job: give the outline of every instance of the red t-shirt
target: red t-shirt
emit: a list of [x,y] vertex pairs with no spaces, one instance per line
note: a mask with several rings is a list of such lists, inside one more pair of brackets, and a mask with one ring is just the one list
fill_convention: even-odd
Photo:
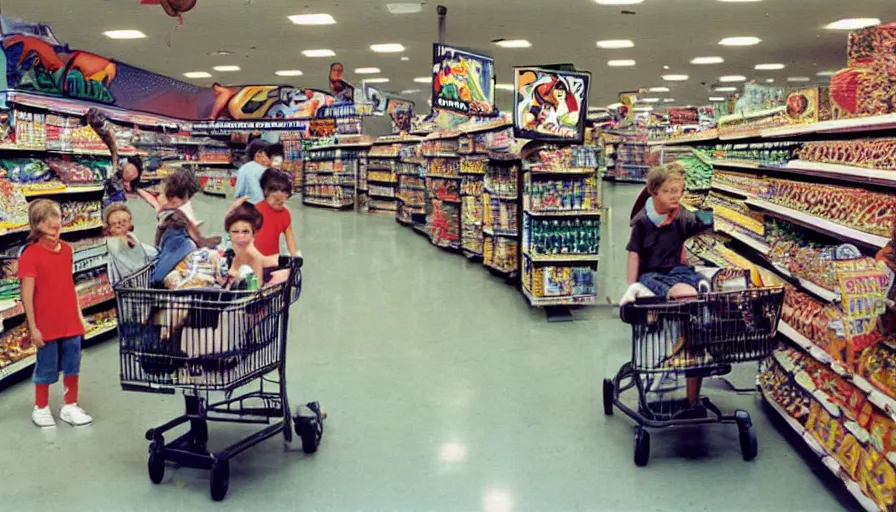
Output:
[[255,246],[264,256],[279,255],[280,251],[280,236],[285,233],[291,224],[291,216],[289,210],[285,207],[279,211],[274,210],[265,200],[256,204],[256,208],[261,214],[263,218],[262,228],[257,233],[255,239]]
[[49,341],[83,335],[85,331],[80,319],[79,311],[80,307],[73,279],[73,252],[71,246],[60,241],[61,248],[57,253],[38,244],[28,245],[18,260],[18,278],[30,277],[35,279],[34,300],[34,317],[36,325],[45,341]]

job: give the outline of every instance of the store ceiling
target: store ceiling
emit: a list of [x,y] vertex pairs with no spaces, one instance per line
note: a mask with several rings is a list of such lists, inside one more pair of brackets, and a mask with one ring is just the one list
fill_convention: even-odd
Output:
[[[845,64],[846,32],[826,30],[823,26],[844,17],[869,17],[896,22],[896,0],[764,0],[756,2],[707,0],[645,0],[639,5],[599,6],[595,0],[441,0],[448,8],[447,43],[485,51],[496,59],[498,83],[512,83],[512,66],[570,62],[593,73],[591,105],[606,105],[616,101],[617,92],[640,87],[669,87],[669,93],[650,93],[645,96],[676,99],[674,104],[705,104],[723,75],[741,75],[761,82],[773,77],[778,84],[787,84],[787,77],[808,76],[813,84],[827,81],[816,73],[837,70]],[[51,24],[59,40],[75,48],[88,50],[157,72],[199,84],[289,83],[304,87],[327,88],[328,65],[335,59],[345,64],[345,79],[358,86],[364,77],[385,77],[391,81],[376,86],[391,92],[422,88],[425,92],[401,95],[425,105],[429,84],[414,83],[414,77],[428,76],[433,42],[437,40],[436,2],[424,2],[421,13],[390,14],[385,0],[199,0],[194,10],[184,15],[183,25],[165,15],[160,6],[139,6],[139,0],[4,0],[1,14]],[[336,25],[296,26],[286,17],[306,13],[328,13],[336,19]],[[102,34],[105,30],[138,29],[148,36],[144,40],[111,40]],[[721,38],[752,35],[763,40],[759,45],[744,47],[719,46]],[[597,40],[630,39],[636,46],[626,49],[599,49]],[[401,43],[406,52],[382,54],[371,52],[370,44]],[[515,49],[497,47],[493,39],[528,39],[532,47]],[[333,49],[335,58],[310,58],[301,54],[306,49]],[[724,57],[723,64],[692,65],[693,57]],[[633,68],[611,68],[606,63],[612,59],[635,59]],[[502,111],[510,106],[511,92],[498,90],[496,94]],[[275,75],[275,70],[300,69],[305,75],[286,79]],[[689,74],[686,82],[663,82],[663,73]],[[755,71],[755,64],[784,63],[784,70]],[[209,79],[186,79],[183,72],[208,71],[214,75]],[[357,75],[355,68],[379,67],[381,74]],[[238,65],[239,72],[215,72],[213,66]],[[223,50],[232,55],[214,55]]]

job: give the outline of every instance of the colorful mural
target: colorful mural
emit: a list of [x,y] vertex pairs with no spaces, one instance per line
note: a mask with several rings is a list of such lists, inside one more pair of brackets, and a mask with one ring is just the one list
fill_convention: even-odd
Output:
[[328,91],[279,85],[222,86],[202,87],[150,72],[85,51],[75,50],[59,43],[48,26],[4,18],[0,18],[5,34],[0,40],[0,44],[6,63],[6,88],[43,95],[63,97],[109,105],[132,111],[143,112],[186,120],[230,120],[239,121],[314,118],[335,104],[350,105],[354,89],[341,79],[340,66],[331,66],[330,83],[339,82],[338,98]]
[[558,71],[536,68],[514,68],[515,94],[513,118],[515,137],[536,140],[557,140],[574,142],[583,140],[590,80],[590,74],[577,72]]
[[448,109],[467,115],[488,116],[495,115],[497,111],[495,104],[495,82],[494,59],[488,56],[474,53],[466,50],[438,44],[433,45],[433,58],[432,103],[434,108]]

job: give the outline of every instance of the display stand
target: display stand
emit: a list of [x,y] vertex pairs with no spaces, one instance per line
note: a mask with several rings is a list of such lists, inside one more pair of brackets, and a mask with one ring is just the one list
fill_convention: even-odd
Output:
[[336,145],[325,142],[321,144],[307,144],[304,149],[305,157],[303,173],[303,194],[302,201],[304,205],[341,210],[350,210],[355,208],[356,187],[363,185],[359,180],[361,164],[364,160],[369,144]]
[[484,266],[492,272],[511,281],[519,278],[520,261],[521,189],[521,151],[526,142],[513,139],[511,129],[493,133],[489,141],[489,162],[484,180],[482,204],[484,216],[483,224],[484,244]]
[[375,141],[366,161],[366,170],[365,177],[367,199],[363,202],[368,213],[387,213],[403,219],[410,219],[403,207],[405,203],[401,198],[402,192],[400,188],[401,175],[403,171],[413,173],[402,162],[407,158],[413,162],[418,161],[416,155],[404,150],[419,143],[422,139],[415,137],[389,136],[380,138]]
[[399,190],[397,198],[398,204],[396,215],[396,221],[403,225],[414,227],[416,232],[425,234],[426,214],[425,161],[421,155],[422,147],[420,143],[421,138],[407,139],[408,143],[403,145],[400,151],[398,167]]
[[573,145],[560,146],[532,141],[523,151],[523,207],[522,230],[522,291],[532,306],[545,307],[549,321],[570,320],[569,307],[595,304],[597,295],[595,274],[598,266],[602,210],[600,181],[597,176],[598,157],[595,149]]
[[433,133],[426,137],[423,143],[423,154],[426,161],[426,196],[427,232],[433,244],[443,249],[461,250],[461,202],[460,189],[463,178],[460,173],[460,156],[457,152],[459,142],[460,132]]

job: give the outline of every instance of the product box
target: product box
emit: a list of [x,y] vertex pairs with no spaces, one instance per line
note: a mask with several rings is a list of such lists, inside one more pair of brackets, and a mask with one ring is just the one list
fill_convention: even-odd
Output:
[[896,58],[896,22],[851,32],[848,37],[847,50],[847,56],[848,66],[855,67],[864,65],[874,60],[891,60]]

